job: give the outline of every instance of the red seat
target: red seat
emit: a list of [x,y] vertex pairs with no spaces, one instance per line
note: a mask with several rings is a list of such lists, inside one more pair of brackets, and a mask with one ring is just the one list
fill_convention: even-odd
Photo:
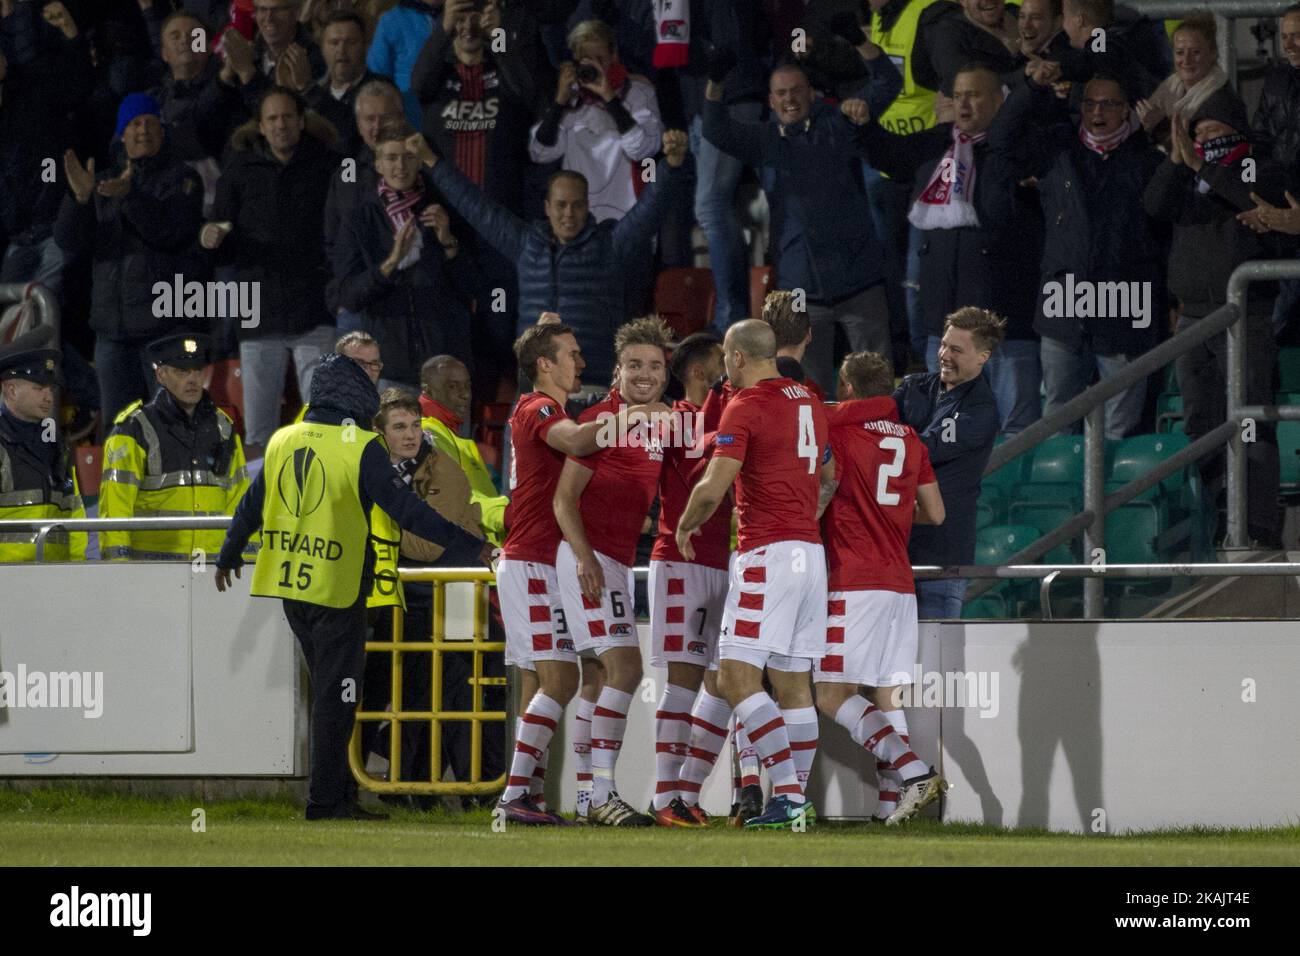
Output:
[[656,279],[654,298],[655,308],[658,313],[680,339],[702,329],[712,321],[715,303],[715,291],[711,270],[696,268],[670,268],[661,272]]
[[82,445],[73,449],[74,459],[74,466],[80,494],[84,497],[98,496],[101,480],[103,449],[101,445]]
[[238,359],[227,359],[216,362],[209,366],[207,379],[205,385],[214,403],[222,407],[234,407],[239,414],[230,416],[241,421],[243,417],[244,401],[240,363]]
[[772,289],[774,279],[773,268],[769,266],[755,266],[750,269],[750,318],[757,318],[761,317],[764,301],[768,292]]

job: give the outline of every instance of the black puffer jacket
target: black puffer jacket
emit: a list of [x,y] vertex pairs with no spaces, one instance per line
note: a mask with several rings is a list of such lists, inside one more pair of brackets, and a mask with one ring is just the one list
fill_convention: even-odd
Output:
[[[340,305],[350,311],[365,313],[363,328],[378,341],[384,363],[384,377],[418,387],[421,364],[433,355],[452,354],[469,364],[470,316],[466,295],[460,289],[468,289],[475,272],[464,247],[449,263],[432,229],[420,227],[423,248],[417,262],[386,277],[378,269],[393,247],[395,233],[378,193],[378,178],[373,178],[364,192],[358,191],[356,206],[342,222],[333,246],[333,265]],[[426,178],[424,200],[412,210],[416,215],[439,198]]]
[[1300,151],[1300,70],[1285,63],[1272,69],[1266,76],[1252,124],[1250,135],[1255,154],[1261,158],[1270,158],[1288,167],[1294,164]]
[[233,267],[235,280],[260,282],[260,323],[254,328],[239,327],[240,338],[300,334],[319,324],[334,324],[325,307],[324,292],[330,276],[324,248],[323,220],[330,179],[342,160],[333,150],[333,130],[309,113],[307,127],[289,163],[279,162],[253,126],[241,127],[232,137],[229,156],[218,184],[212,220],[233,222],[234,227],[217,251],[216,263]]
[[[170,285],[178,272],[187,280],[203,278],[204,262],[197,249],[197,239],[202,220],[203,185],[197,173],[172,153],[166,141],[157,155],[132,161],[131,190],[122,198],[108,198],[95,193],[82,205],[69,193],[64,197],[54,229],[54,239],[68,256],[93,255],[90,325],[96,333],[111,340],[147,339],[171,332],[204,327],[205,322],[154,316],[154,283],[164,281]],[[116,162],[113,168],[97,173],[96,182],[118,177],[124,171],[127,157],[119,141],[113,147]]]

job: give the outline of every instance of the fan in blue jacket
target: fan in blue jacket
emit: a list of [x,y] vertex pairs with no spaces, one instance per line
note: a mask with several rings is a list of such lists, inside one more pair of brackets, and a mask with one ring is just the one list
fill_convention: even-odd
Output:
[[449,162],[440,162],[425,145],[421,156],[432,169],[432,182],[447,201],[489,244],[518,266],[520,296],[517,335],[537,321],[542,312],[557,312],[574,331],[586,361],[585,378],[589,384],[608,385],[613,369],[612,347],[616,328],[629,318],[625,305],[625,277],[635,266],[635,257],[643,255],[668,210],[692,187],[685,132],[669,130],[663,136],[665,163],[655,162],[655,181],[647,183],[636,204],[621,220],[598,223],[588,212],[585,178],[572,171],[559,171],[549,180],[545,205],[548,219],[526,222],[493,201]]

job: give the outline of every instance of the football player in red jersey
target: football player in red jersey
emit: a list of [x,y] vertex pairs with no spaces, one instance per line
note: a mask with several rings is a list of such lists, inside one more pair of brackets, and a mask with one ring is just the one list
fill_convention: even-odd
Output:
[[537,807],[536,769],[545,765],[550,739],[578,685],[577,655],[562,611],[554,570],[555,553],[561,537],[551,503],[567,455],[586,455],[598,450],[603,422],[577,423],[568,417],[563,406],[569,394],[579,390],[584,360],[571,328],[555,322],[528,328],[513,346],[520,368],[534,389],[521,397],[511,417],[510,504],[506,513],[507,533],[497,571],[497,584],[506,635],[506,662],[518,666],[522,675],[520,705],[525,708],[517,726],[517,739],[505,792],[500,803],[510,821],[529,824],[557,824],[562,819]]
[[[830,458],[826,411],[803,384],[778,375],[773,329],[757,319],[733,324],[723,344],[729,380],[737,390],[722,415],[714,441],[714,453],[705,474],[693,490],[675,534],[679,551],[688,562],[695,554],[692,540],[734,483],[739,529],[738,553],[732,567],[720,641],[720,687],[773,778],[773,797],[763,813],[744,822],[746,827],[786,828],[812,823],[815,815],[802,786],[816,750],[817,722],[809,679],[812,663],[825,654],[826,570],[818,519],[834,488],[834,461]],[[766,668],[782,709],[765,693],[761,682]]]
[[699,790],[727,737],[727,722],[731,709],[717,691],[717,641],[726,593],[732,507],[725,500],[706,524],[695,542],[695,561],[686,562],[677,550],[674,533],[693,484],[701,477],[706,464],[701,410],[712,383],[723,374],[722,344],[714,334],[703,332],[686,337],[674,350],[670,370],[686,392],[672,407],[678,440],[667,443],[659,487],[660,508],[657,535],[651,556],[648,589],[652,627],[652,665],[667,668],[667,679],[655,716],[656,784],[653,807],[656,822],[663,826],[696,827],[705,825],[707,817],[698,805]]
[[[838,466],[839,485],[823,517],[822,528],[829,568],[827,651],[814,670],[817,709],[847,730],[854,741],[876,757],[880,797],[875,817],[893,825],[908,819],[939,796],[946,783],[910,750],[902,705],[902,689],[910,683],[918,646],[917,607],[907,544],[913,523],[941,524],[946,514],[926,447],[911,427],[901,424],[893,397],[893,364],[875,353],[861,352],[846,356],[840,370],[838,392],[840,403],[829,410],[831,447]],[[870,700],[857,692],[864,685],[872,688]]]
[[[666,348],[670,340],[669,329],[655,316],[624,324],[615,335],[615,385],[606,399],[583,412],[580,421],[606,421],[628,400],[654,409],[658,415],[623,432],[610,432],[597,452],[584,458],[569,457],[559,478],[554,498],[555,515],[564,538],[556,553],[556,572],[562,601],[578,652],[595,652],[604,672],[591,720],[592,787],[587,818],[593,825],[632,827],[653,825],[653,820],[622,801],[615,787],[615,770],[625,731],[631,696],[642,679],[642,664],[634,608],[633,564],[638,541],[655,497],[664,456],[662,426],[669,416],[668,407],[658,403],[667,383]],[[588,687],[584,667],[584,699]]]

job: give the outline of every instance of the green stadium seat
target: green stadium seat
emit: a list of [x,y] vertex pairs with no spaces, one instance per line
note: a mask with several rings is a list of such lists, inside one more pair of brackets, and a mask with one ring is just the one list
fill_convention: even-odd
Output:
[[[1111,481],[1121,484],[1137,479],[1151,471],[1161,463],[1190,444],[1190,440],[1184,435],[1168,434],[1148,434],[1134,436],[1120,442],[1115,451],[1109,474]],[[1158,486],[1163,494],[1175,495],[1185,482],[1185,474],[1180,470],[1166,477]]]
[[1278,359],[1278,364],[1280,384],[1280,391],[1289,392],[1300,392],[1300,347],[1286,347],[1279,350]]
[[1280,481],[1281,491],[1285,494],[1294,494],[1300,491],[1300,421],[1278,421],[1277,426],[1277,439],[1280,461]]
[[965,603],[960,617],[965,620],[980,619],[1006,619],[1013,616],[1008,611],[1007,600],[997,589],[985,593]]
[[983,528],[991,526],[997,523],[997,519],[995,510],[991,503],[982,498],[977,503],[977,531]]
[[1275,404],[1280,405],[1291,405],[1300,404],[1300,392],[1290,391],[1278,391],[1275,396]]
[[1172,362],[1165,367],[1164,382],[1164,394],[1179,394],[1181,389],[1176,370],[1176,363]]
[[[1107,564],[1137,564],[1160,563],[1163,559],[1156,549],[1155,540],[1162,529],[1160,511],[1153,502],[1132,501],[1117,509],[1107,516],[1105,530],[1105,548]],[[1152,595],[1166,593],[1170,587],[1170,579],[1122,579],[1106,583],[1109,591],[1116,592],[1128,592]]]
[[1156,412],[1157,432],[1164,433],[1170,433],[1174,432],[1175,425],[1181,425],[1183,418],[1184,411],[1182,394],[1170,393],[1160,395],[1157,401]]
[[1058,435],[1048,439],[1035,448],[1030,466],[1029,481],[1036,483],[1045,482],[1071,482],[1082,486],[1084,461],[1084,441],[1082,435]]

